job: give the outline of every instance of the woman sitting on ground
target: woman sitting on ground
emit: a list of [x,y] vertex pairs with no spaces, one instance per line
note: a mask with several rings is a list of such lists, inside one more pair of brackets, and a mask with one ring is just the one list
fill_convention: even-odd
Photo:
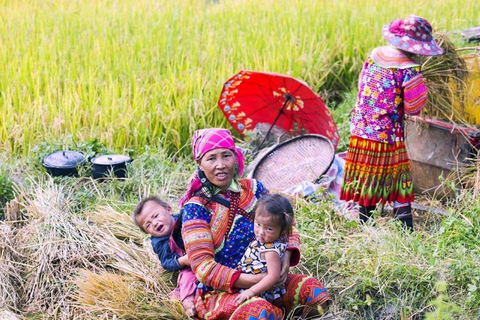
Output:
[[292,234],[288,239],[287,249],[282,259],[282,271],[278,285],[285,283],[286,294],[271,303],[259,297],[254,297],[239,305],[235,303],[241,289],[249,288],[261,280],[266,274],[251,274],[243,273],[236,268],[250,242],[254,240],[253,213],[258,199],[268,192],[261,182],[251,179],[240,179],[244,166],[243,154],[236,147],[229,130],[215,128],[196,130],[192,138],[192,152],[198,168],[188,190],[179,203],[184,208],[182,234],[187,254],[196,277],[201,283],[196,294],[195,301],[198,317],[204,319],[283,319],[284,309],[287,314],[297,306],[305,306],[299,309],[304,315],[317,313],[328,306],[331,300],[327,291],[319,281],[306,275],[288,274],[289,267],[297,264],[300,258],[298,233],[293,229]]

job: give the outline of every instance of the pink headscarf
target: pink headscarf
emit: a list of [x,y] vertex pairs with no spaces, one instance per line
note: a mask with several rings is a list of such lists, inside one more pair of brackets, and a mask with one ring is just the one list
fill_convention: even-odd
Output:
[[[193,159],[198,162],[206,153],[212,150],[222,148],[229,149],[236,153],[236,157],[238,166],[238,175],[241,176],[244,170],[244,157],[240,149],[236,147],[231,133],[228,129],[216,128],[210,128],[206,129],[202,129],[195,131],[191,141]],[[178,204],[182,207],[193,195],[197,191],[202,188],[202,184],[196,172],[195,172],[192,178],[193,178],[186,193],[182,197]]]

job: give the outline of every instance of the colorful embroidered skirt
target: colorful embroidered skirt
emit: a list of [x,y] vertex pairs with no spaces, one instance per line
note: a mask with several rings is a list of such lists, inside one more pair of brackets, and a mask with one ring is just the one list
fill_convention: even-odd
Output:
[[343,200],[352,200],[363,206],[374,206],[378,203],[392,202],[395,201],[402,203],[413,202],[414,198],[411,169],[410,163],[404,142],[397,142],[392,145],[352,136],[347,151],[344,172],[344,180],[340,197]]
[[203,292],[198,289],[195,299],[195,305],[199,319],[218,320],[243,320],[247,319],[256,320],[264,319],[277,320],[283,319],[283,307],[287,314],[296,307],[303,305],[313,307],[319,306],[331,301],[330,297],[327,291],[319,281],[309,276],[303,275],[289,274],[285,285],[287,294],[271,303],[259,297],[255,297],[246,301],[238,306],[234,302],[239,293],[215,292],[217,291]]

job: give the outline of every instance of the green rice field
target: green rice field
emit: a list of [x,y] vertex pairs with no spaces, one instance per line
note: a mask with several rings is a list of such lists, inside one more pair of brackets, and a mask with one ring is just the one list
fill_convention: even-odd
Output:
[[429,18],[437,31],[454,32],[479,24],[479,3],[475,1],[381,1],[327,1],[309,0],[226,1],[202,0],[194,1],[112,0],[88,1],[64,0],[2,0],[0,4],[0,60],[2,75],[0,82],[0,139],[3,149],[9,153],[26,155],[38,143],[69,136],[76,140],[97,139],[109,147],[117,150],[142,148],[147,145],[165,148],[171,152],[181,148],[196,128],[208,126],[228,126],[216,105],[223,83],[241,69],[276,72],[291,75],[305,81],[326,99],[353,88],[366,52],[383,43],[380,28],[391,20],[413,13]]

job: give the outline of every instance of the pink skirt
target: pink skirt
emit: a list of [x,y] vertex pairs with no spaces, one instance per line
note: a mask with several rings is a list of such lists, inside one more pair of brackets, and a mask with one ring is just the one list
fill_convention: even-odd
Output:
[[169,295],[170,298],[178,300],[182,302],[187,297],[194,294],[197,286],[196,283],[196,278],[193,272],[190,267],[181,270],[178,277],[177,282],[177,286]]

